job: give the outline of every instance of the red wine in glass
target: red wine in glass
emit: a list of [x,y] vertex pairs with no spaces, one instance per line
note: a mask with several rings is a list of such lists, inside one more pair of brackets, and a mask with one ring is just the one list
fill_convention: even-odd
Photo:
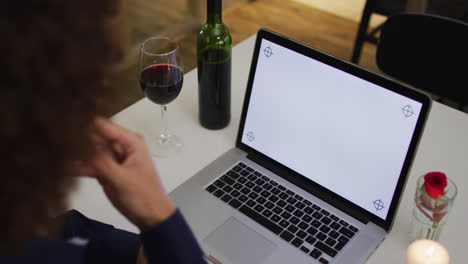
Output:
[[140,79],[140,85],[146,97],[155,103],[161,105],[165,105],[173,101],[177,97],[181,90],[183,82],[183,71],[176,66],[167,64],[155,64],[147,67],[141,72]]

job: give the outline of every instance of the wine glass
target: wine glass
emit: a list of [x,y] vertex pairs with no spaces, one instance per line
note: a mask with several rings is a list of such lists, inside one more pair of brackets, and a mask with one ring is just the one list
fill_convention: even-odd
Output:
[[146,97],[151,101],[161,106],[163,128],[158,137],[154,140],[150,139],[150,150],[153,155],[160,157],[165,157],[170,156],[179,150],[183,144],[179,138],[169,132],[166,114],[167,109],[167,105],[177,97],[181,90],[183,82],[183,66],[178,46],[176,42],[168,38],[162,37],[152,37],[143,42],[140,49],[140,66],[139,70],[140,74],[140,85]]

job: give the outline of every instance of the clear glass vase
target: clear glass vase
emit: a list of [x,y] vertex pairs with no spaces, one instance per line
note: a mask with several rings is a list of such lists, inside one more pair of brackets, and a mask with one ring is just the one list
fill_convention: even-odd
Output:
[[424,184],[424,175],[418,179],[414,200],[414,205],[411,220],[411,228],[409,238],[410,243],[418,239],[425,239],[438,240],[442,230],[446,223],[449,214],[453,206],[453,204],[457,194],[457,188],[454,182],[447,178],[447,186],[444,191],[444,195],[437,199],[435,199],[428,195],[426,191],[422,188]]

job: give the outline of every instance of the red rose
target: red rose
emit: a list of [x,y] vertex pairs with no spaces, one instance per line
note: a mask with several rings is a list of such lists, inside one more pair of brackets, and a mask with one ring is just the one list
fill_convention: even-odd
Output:
[[431,173],[427,173],[424,177],[424,186],[426,190],[426,191],[432,198],[437,199],[444,194],[444,190],[447,185],[447,178],[445,174],[441,172],[429,172]]

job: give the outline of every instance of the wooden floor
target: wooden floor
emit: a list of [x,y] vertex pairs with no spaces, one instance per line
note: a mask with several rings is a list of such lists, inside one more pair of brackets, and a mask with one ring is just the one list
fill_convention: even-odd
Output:
[[[225,8],[223,12],[223,20],[230,30],[234,45],[254,34],[263,27],[280,33],[341,58],[349,60],[351,54],[358,25],[352,21],[311,7],[291,0],[258,0],[251,2],[244,0],[224,0]],[[154,35],[163,35],[171,37],[177,40],[181,49],[185,73],[196,67],[196,37],[199,29],[204,20],[204,4],[195,4],[194,0],[161,0],[157,1],[145,0],[136,0],[131,2],[128,10],[132,44],[134,48],[131,54],[129,63],[123,68],[114,82],[119,98],[108,106],[108,114],[114,114],[143,97],[138,84],[138,67],[137,63],[138,51],[138,44],[143,40]],[[372,70],[377,70],[375,63],[375,46],[370,44],[364,47],[361,59],[361,65]]]

